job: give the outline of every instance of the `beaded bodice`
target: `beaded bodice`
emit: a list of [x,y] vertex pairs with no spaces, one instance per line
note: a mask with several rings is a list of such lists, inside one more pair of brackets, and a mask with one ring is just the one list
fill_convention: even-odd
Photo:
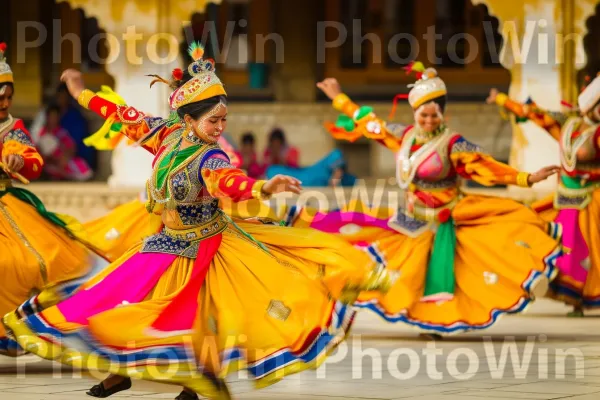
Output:
[[[148,183],[150,201],[155,203],[164,205],[163,213],[163,222],[168,226],[175,229],[182,229],[200,225],[212,220],[218,211],[218,200],[210,196],[201,179],[201,169],[204,163],[215,164],[213,160],[207,160],[211,155],[223,153],[217,145],[204,144],[177,165],[173,164],[173,159],[177,157],[178,149],[181,144],[181,138],[169,142],[155,160],[153,173]],[[165,178],[159,179],[161,168],[169,168]],[[225,160],[218,159],[226,164]]]
[[592,193],[600,187],[600,155],[598,151],[598,133],[600,129],[600,125],[593,125],[585,127],[581,118],[570,118],[563,126],[559,143],[560,149],[560,157],[562,170],[554,201],[554,208],[559,209],[585,209],[592,199]]

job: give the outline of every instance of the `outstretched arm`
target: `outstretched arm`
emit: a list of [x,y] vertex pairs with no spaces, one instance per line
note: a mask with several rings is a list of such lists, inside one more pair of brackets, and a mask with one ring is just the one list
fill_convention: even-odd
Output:
[[523,187],[529,187],[536,183],[546,179],[560,170],[557,166],[546,167],[535,173],[531,174],[519,171],[506,164],[499,162],[489,155],[485,153],[483,149],[476,145],[469,142],[460,135],[457,135],[451,139],[449,146],[450,159],[457,173],[463,178],[472,180],[486,186],[492,186],[498,184],[511,185],[515,185]]
[[507,94],[498,92],[498,89],[491,89],[490,95],[486,101],[490,104],[496,104],[499,106],[515,115],[519,119],[525,119],[530,120],[548,132],[551,136],[557,140],[560,140],[561,128],[561,122],[551,115],[548,111],[541,108],[536,103],[526,104],[521,103],[509,98]]
[[18,120],[13,127],[2,139],[2,162],[9,172],[20,174],[29,180],[33,180],[38,178],[42,172],[43,160],[41,156],[38,152],[29,134],[22,121]]
[[171,131],[166,125],[163,119],[150,117],[134,108],[123,104],[117,104],[104,96],[100,93],[98,94],[85,88],[83,80],[80,72],[72,69],[69,69],[64,72],[61,78],[67,85],[70,93],[78,102],[81,106],[94,112],[107,121],[106,125],[117,130],[152,153],[156,154],[162,142]]
[[343,113],[335,124],[327,122],[326,127],[330,132],[334,138],[354,141],[363,136],[377,141],[391,150],[396,151],[400,148],[401,138],[391,133],[385,121],[379,118],[373,111],[371,107],[363,106],[359,106],[350,99],[347,95],[343,93],[339,84],[335,78],[329,78],[317,84],[317,87],[323,91],[333,102],[333,107]]
[[216,198],[222,199],[226,198],[230,199],[234,202],[238,202],[251,199],[267,199],[273,194],[286,191],[296,193],[300,193],[300,187],[301,183],[295,178],[279,175],[267,181],[263,180],[256,180],[249,177],[241,170],[231,165],[229,160],[225,154],[221,152],[217,152],[205,160],[202,164],[200,174],[206,188],[210,195]]

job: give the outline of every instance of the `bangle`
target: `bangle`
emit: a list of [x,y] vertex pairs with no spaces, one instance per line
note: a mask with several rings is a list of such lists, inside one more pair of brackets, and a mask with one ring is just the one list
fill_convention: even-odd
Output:
[[268,194],[263,191],[263,188],[267,181],[263,180],[257,180],[253,185],[251,191],[252,197],[255,199],[263,200],[267,200],[271,198],[271,194]]
[[518,186],[523,187],[530,187],[529,180],[529,178],[530,174],[525,172],[519,172],[517,175],[516,182]]
[[350,101],[350,99],[346,94],[342,93],[340,93],[334,98],[333,102],[333,106],[336,110],[341,111],[342,111],[343,107],[346,103]]
[[91,100],[96,94],[90,90],[86,89],[84,89],[78,97],[77,102],[83,107],[87,109],[89,109],[89,104]]
[[503,93],[499,93],[496,97],[496,103],[497,105],[502,107],[507,102],[508,98],[508,96],[507,95]]

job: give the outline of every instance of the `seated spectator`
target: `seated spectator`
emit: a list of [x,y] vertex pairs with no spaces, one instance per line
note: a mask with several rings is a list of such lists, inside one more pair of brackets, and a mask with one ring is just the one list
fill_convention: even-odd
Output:
[[90,134],[87,120],[71,97],[65,84],[61,84],[57,90],[56,99],[60,112],[60,124],[64,129],[68,131],[75,144],[75,155],[84,159],[89,166],[93,168],[95,165],[97,149],[86,146],[83,141]]
[[93,174],[92,170],[84,159],[76,156],[76,146],[75,142],[67,130],[62,127],[60,123],[60,108],[57,106],[49,106],[46,111],[45,124],[40,132],[37,145],[45,163],[44,170],[47,176],[53,180],[71,180],[82,181],[89,180]]
[[279,128],[275,128],[270,133],[267,147],[264,153],[264,160],[263,160],[265,168],[267,168],[272,165],[280,165],[297,168],[299,167],[299,153],[297,149],[288,145],[283,130]]
[[250,131],[242,135],[241,142],[241,150],[242,167],[247,173],[249,177],[256,179],[262,177],[263,173],[263,167],[259,163],[257,159],[257,154],[255,146],[255,137]]

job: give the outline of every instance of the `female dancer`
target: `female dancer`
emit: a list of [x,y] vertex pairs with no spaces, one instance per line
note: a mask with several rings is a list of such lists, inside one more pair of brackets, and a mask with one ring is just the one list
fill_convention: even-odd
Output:
[[446,334],[489,327],[503,314],[521,312],[533,298],[546,292],[548,283],[555,275],[554,263],[560,252],[557,241],[546,234],[546,225],[528,208],[508,199],[460,194],[458,178],[471,179],[485,185],[506,184],[529,186],[554,174],[557,167],[545,168],[534,174],[523,173],[497,161],[445,125],[446,86],[433,69],[420,68],[419,78],[407,97],[414,111],[415,125],[407,127],[387,123],[377,117],[370,107],[359,107],[346,96],[335,79],[327,79],[317,85],[333,102],[334,107],[344,113],[342,123],[352,122],[351,126],[331,128],[334,135],[351,139],[363,136],[374,139],[397,154],[397,180],[405,195],[405,204],[397,210],[375,210],[371,213],[352,210],[316,215],[310,226],[326,232],[335,233],[351,243],[364,248],[375,260],[391,271],[399,271],[399,277],[386,295],[368,294],[360,296],[356,305],[373,311],[389,322],[405,322],[429,333]]
[[[80,233],[81,227],[74,219],[48,212],[40,200],[32,193],[22,188],[12,187],[12,179],[18,179],[23,183],[38,178],[42,170],[43,161],[31,140],[22,120],[12,117],[9,112],[15,90],[12,72],[4,57],[6,45],[0,44],[0,256],[0,281],[4,284],[0,293],[0,311],[1,316],[18,308],[17,315],[22,316],[52,304],[68,293],[74,282],[67,283],[108,264],[73,238]],[[0,325],[0,354],[16,356],[22,351],[13,340],[7,337],[5,330]]]
[[231,165],[226,155],[215,143],[226,126],[227,102],[224,88],[214,71],[214,64],[202,58],[203,48],[194,44],[191,49],[194,60],[185,73],[174,71],[172,85],[176,87],[170,97],[171,108],[176,110],[186,126],[174,128],[159,118],[152,118],[131,107],[118,106],[84,89],[80,72],[69,70],[62,75],[71,93],[84,106],[107,118],[118,118],[122,123],[122,132],[156,155],[153,174],[148,182],[151,208],[162,209],[163,230],[131,249],[67,301],[20,321],[9,315],[3,319],[23,347],[43,357],[79,366],[109,371],[126,378],[112,376],[87,393],[94,397],[105,397],[130,387],[132,377],[182,385],[187,388],[178,398],[194,399],[193,391],[210,398],[230,398],[224,379],[229,372],[246,367],[262,386],[276,382],[288,374],[319,365],[329,351],[345,338],[354,312],[340,301],[352,302],[360,290],[384,288],[388,283],[385,271],[369,269],[369,257],[341,240],[318,231],[232,221],[218,207],[219,197],[239,201],[251,198],[263,198],[282,191],[299,192],[299,181],[281,175],[268,181],[254,181]]
[[[104,216],[85,223],[84,228],[89,241],[95,244],[106,258],[113,262],[133,246],[152,234],[158,233],[163,226],[160,212],[156,213],[149,212],[146,206],[148,199],[148,194],[144,189],[136,199],[120,205]],[[86,145],[94,147],[98,150],[113,150],[123,137],[120,131],[120,122],[109,119],[107,123],[97,132],[84,140]],[[230,164],[237,168],[241,165],[240,156],[233,147],[224,137],[220,136],[217,143],[230,159]],[[125,101],[108,86],[103,86],[97,95],[118,105],[125,106]],[[173,125],[178,125],[179,129],[183,125],[176,112],[173,112],[169,119]]]
[[557,190],[555,194],[532,205],[533,209],[545,220],[558,222],[562,227],[562,245],[567,250],[557,261],[559,276],[551,283],[549,296],[562,301],[574,307],[569,316],[582,317],[584,309],[600,308],[600,230],[598,226],[600,217],[600,76],[594,79],[579,96],[578,102],[580,114],[567,119],[560,118],[555,114],[542,109],[534,103],[522,104],[508,98],[508,96],[493,89],[488,99],[488,103],[494,103],[515,114],[518,118],[531,120],[544,129],[558,141],[560,150],[561,167]]

